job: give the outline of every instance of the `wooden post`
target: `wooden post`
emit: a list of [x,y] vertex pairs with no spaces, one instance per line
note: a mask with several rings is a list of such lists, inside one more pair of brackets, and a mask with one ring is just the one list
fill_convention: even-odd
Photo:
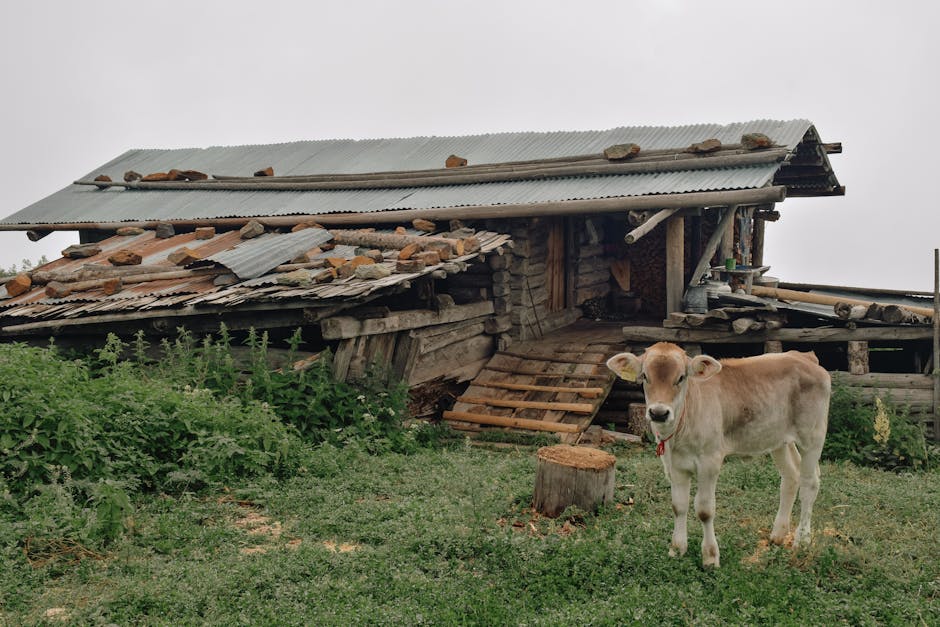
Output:
[[[724,220],[720,224],[724,224],[724,229],[721,233],[721,239],[719,247],[719,263],[722,264],[729,258],[734,257],[734,220],[730,219],[726,224]],[[737,207],[729,207],[726,211],[736,213]]]
[[935,275],[933,313],[933,410],[934,417],[933,424],[933,441],[940,441],[940,249],[934,249],[934,271]]
[[868,341],[849,341],[847,353],[848,357],[848,369],[851,374],[867,374],[869,371],[869,362]]
[[556,517],[568,507],[574,505],[585,511],[595,511],[600,505],[612,502],[614,495],[616,458],[611,454],[592,448],[563,445],[542,447],[537,453],[537,467],[533,499],[533,507],[542,514],[551,517]]
[[681,311],[684,288],[684,218],[680,216],[670,217],[666,224],[666,315],[674,312]]
[[778,340],[768,340],[764,342],[764,353],[782,353],[783,349],[782,342]]
[[752,246],[752,258],[751,265],[756,267],[764,265],[764,252],[765,230],[766,221],[759,216],[755,215],[753,223]]

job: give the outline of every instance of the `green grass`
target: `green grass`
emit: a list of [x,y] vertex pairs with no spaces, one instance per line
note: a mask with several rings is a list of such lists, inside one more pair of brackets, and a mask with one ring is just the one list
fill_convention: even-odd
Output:
[[298,475],[279,482],[269,479],[208,494],[146,497],[134,513],[134,531],[100,554],[71,565],[69,546],[34,554],[31,566],[8,524],[0,520],[0,625],[55,623],[45,612],[58,607],[72,624],[487,624],[537,625],[614,624],[940,624],[940,553],[937,530],[940,507],[940,473],[901,475],[844,464],[825,463],[811,547],[798,551],[765,545],[776,504],[777,478],[769,459],[728,462],[719,481],[716,529],[722,549],[722,569],[703,571],[697,549],[701,534],[697,521],[690,521],[690,552],[685,558],[669,559],[666,552],[672,525],[668,486],[658,461],[649,449],[618,449],[616,504],[595,515],[572,512],[556,520],[541,519],[528,510],[534,478],[534,448],[524,447],[495,451],[465,446],[377,456],[327,446],[317,449]]

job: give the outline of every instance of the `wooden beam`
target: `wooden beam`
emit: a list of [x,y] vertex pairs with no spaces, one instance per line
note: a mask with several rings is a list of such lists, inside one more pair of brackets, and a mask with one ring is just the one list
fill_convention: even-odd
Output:
[[503,205],[473,205],[452,207],[379,211],[358,213],[302,214],[287,216],[153,220],[95,223],[91,222],[0,224],[0,231],[24,231],[30,229],[69,231],[88,229],[113,230],[126,226],[154,229],[159,224],[165,223],[181,227],[215,226],[219,228],[239,228],[254,219],[268,227],[284,227],[312,221],[324,225],[356,225],[402,223],[418,218],[433,220],[440,219],[498,219],[518,217],[595,214],[600,213],[623,213],[632,210],[683,208],[745,204],[760,204],[783,201],[786,195],[786,186],[775,186],[755,189],[715,191],[628,197],[507,204]]
[[729,224],[733,224],[733,220],[737,209],[737,205],[725,208],[722,216],[715,230],[710,237],[698,262],[690,278],[689,287],[699,285],[700,279],[711,265],[711,259],[715,253],[721,240],[723,234]]
[[762,331],[739,335],[730,330],[689,329],[634,326],[623,328],[625,341],[639,343],[666,341],[677,343],[763,343],[770,340],[795,343],[866,341],[905,341],[928,340],[932,337],[932,329],[926,326],[914,327],[862,327],[854,329],[826,327],[814,328],[786,328]]
[[934,298],[934,291],[924,291],[874,288],[870,287],[842,286],[785,282],[779,282],[779,288],[803,291],[818,290],[830,290],[843,292],[848,291],[864,295],[877,295],[918,296]]
[[498,426],[541,431],[548,431],[568,433],[577,433],[581,431],[580,425],[557,422],[549,422],[538,420],[489,415],[466,412],[452,411],[445,411],[442,416],[444,420],[453,421],[461,421],[494,426]]
[[666,314],[682,310],[682,300],[684,289],[684,217],[672,217],[666,223]]
[[[461,256],[467,252],[472,252],[473,246],[467,246],[467,241],[463,239],[446,238],[442,237],[386,233],[378,233],[370,231],[364,231],[336,229],[329,231],[335,243],[386,249],[400,249],[410,244],[417,244],[421,250],[433,243],[440,243],[446,245],[454,254]],[[480,247],[477,242],[476,248]]]
[[647,220],[625,235],[624,240],[626,244],[633,244],[656,227],[659,224],[665,221],[678,211],[678,207],[673,209],[665,209],[655,213]]
[[93,185],[100,188],[121,187],[131,190],[218,191],[311,191],[424,187],[532,180],[560,177],[610,175],[684,171],[749,166],[783,161],[790,154],[786,148],[715,157],[676,159],[664,159],[646,162],[616,162],[559,164],[530,169],[501,169],[483,172],[467,171],[463,169],[446,169],[419,176],[398,176],[391,173],[376,177],[366,176],[343,180],[323,180],[322,176],[294,177],[289,181],[276,177],[256,177],[224,180],[210,179],[196,181],[134,182],[115,181],[110,182],[78,180],[75,185]]
[[840,371],[830,372],[833,382],[852,387],[871,387],[892,389],[896,388],[932,390],[933,382],[933,376],[920,374],[906,373],[870,373],[857,375]]
[[[111,314],[90,315],[77,318],[49,320],[3,326],[0,330],[0,335],[20,335],[57,334],[63,331],[91,325],[129,323],[136,323],[143,320],[175,319],[198,316],[212,316],[221,321],[221,315],[235,313],[230,306],[219,305],[198,307],[191,305],[176,309],[166,308],[162,309]],[[313,323],[324,317],[351,306],[347,303],[339,306],[315,308],[310,306],[309,302],[295,301],[286,303],[279,302],[251,303],[238,306],[237,313],[270,312],[279,312],[287,309],[302,310],[302,322],[308,324]],[[255,320],[261,321],[264,317],[254,316]]]
[[321,324],[323,339],[345,339],[362,335],[372,335],[454,322],[493,313],[493,304],[490,300],[452,307],[439,312],[428,310],[416,310],[400,311],[389,317],[361,320],[348,316],[339,316],[323,320]]

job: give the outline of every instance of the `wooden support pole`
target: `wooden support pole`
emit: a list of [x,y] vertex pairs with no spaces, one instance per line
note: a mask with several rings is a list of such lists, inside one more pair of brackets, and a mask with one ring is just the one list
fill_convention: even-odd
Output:
[[[734,226],[735,220],[731,219],[727,223],[723,221],[720,223],[723,228],[720,232],[721,237],[719,247],[719,263],[724,263],[726,259],[734,257]],[[737,214],[736,207],[728,210],[733,214]]]
[[940,249],[934,249],[934,273],[935,277],[934,286],[933,319],[933,410],[934,417],[933,424],[934,429],[933,434],[934,441],[940,441]]
[[684,276],[684,217],[672,217],[667,221],[666,228],[666,314],[681,310],[685,283]]
[[848,370],[850,374],[857,375],[867,374],[869,371],[869,346],[867,341],[849,341],[847,344]]
[[625,243],[629,244],[633,244],[656,227],[656,226],[669,218],[678,211],[678,207],[674,209],[664,209],[654,214],[642,224],[638,226],[624,236]]
[[755,213],[753,224],[753,231],[752,258],[751,265],[756,267],[764,265],[764,248],[766,221]]
[[733,224],[733,219],[738,206],[728,206],[725,211],[715,230],[710,237],[694,270],[690,278],[689,286],[694,286],[698,285],[702,277],[711,265],[710,261],[717,249],[723,233],[729,224]]

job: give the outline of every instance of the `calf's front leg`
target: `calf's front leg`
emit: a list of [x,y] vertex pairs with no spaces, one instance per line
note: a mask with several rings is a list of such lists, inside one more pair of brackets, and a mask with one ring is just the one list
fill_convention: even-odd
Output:
[[673,467],[670,474],[672,505],[674,516],[674,529],[669,554],[672,558],[686,554],[688,544],[687,535],[687,520],[690,497],[691,473]]
[[714,531],[715,499],[717,480],[721,464],[721,460],[702,460],[699,465],[697,479],[697,490],[695,500],[696,513],[703,526],[703,536],[701,548],[702,552],[703,566],[716,568],[720,566],[720,559],[719,548]]

